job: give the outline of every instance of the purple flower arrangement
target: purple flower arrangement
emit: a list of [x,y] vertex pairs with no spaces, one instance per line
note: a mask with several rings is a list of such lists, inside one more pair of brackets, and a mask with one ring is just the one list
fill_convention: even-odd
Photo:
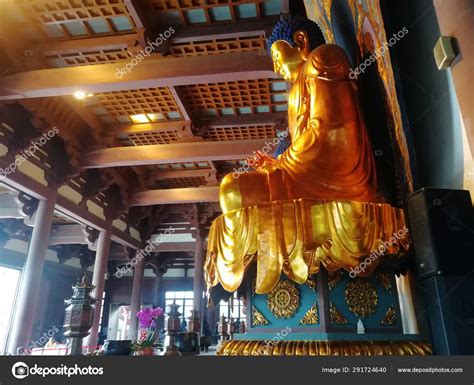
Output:
[[164,312],[162,308],[158,307],[156,308],[145,308],[139,311],[137,314],[139,321],[140,328],[149,329],[155,326],[155,322],[156,318],[157,318],[164,314]]
[[132,348],[137,355],[154,355],[154,348],[161,346],[161,345],[156,343],[157,335],[154,329],[156,323],[156,319],[164,314],[163,308],[157,307],[159,308],[145,308],[136,313],[137,318],[138,316],[140,329],[141,329],[140,334],[138,341],[132,344]]

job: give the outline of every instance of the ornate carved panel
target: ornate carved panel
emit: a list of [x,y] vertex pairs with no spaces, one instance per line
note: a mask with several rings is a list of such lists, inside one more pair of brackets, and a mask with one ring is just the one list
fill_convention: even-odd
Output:
[[357,278],[348,283],[345,290],[345,299],[349,309],[353,313],[358,317],[361,318],[369,317],[375,313],[378,303],[378,295],[375,287],[369,280]]
[[267,305],[272,314],[277,318],[291,318],[295,314],[299,307],[300,303],[300,297],[299,290],[293,282],[288,280],[283,280],[278,282],[274,289],[267,294]]

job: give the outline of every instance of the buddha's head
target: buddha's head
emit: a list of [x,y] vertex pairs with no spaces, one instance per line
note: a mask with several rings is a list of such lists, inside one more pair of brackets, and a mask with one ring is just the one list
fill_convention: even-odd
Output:
[[320,45],[325,43],[324,37],[318,25],[311,20],[290,15],[279,21],[275,26],[271,35],[267,41],[267,47],[273,61],[274,67],[274,71],[279,74],[287,81],[293,81],[296,79],[299,69],[313,49]]

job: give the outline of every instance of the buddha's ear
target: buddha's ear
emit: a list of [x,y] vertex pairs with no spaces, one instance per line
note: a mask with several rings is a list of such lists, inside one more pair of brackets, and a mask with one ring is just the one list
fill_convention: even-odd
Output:
[[309,41],[309,38],[307,32],[301,29],[299,30],[298,30],[293,34],[293,38],[297,47],[298,47],[305,61],[311,52]]

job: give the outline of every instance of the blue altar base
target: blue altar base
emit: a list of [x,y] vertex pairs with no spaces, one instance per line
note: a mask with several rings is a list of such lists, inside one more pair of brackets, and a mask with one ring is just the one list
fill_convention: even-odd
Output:
[[[234,335],[234,340],[270,340],[276,338],[281,341],[303,340],[352,341],[419,341],[419,335],[403,334],[397,288],[394,273],[379,267],[369,278],[351,278],[347,272],[341,270],[337,272],[329,273],[324,269],[312,276],[306,284],[297,284],[283,276],[275,289],[268,294],[255,294],[254,289],[254,276],[250,274],[246,280],[246,311],[247,333]],[[298,305],[283,306],[275,311],[275,298],[279,296],[280,305],[285,305],[288,298],[288,285],[279,285],[288,280],[293,297],[298,297]],[[360,318],[365,330],[364,334],[358,334],[358,322]],[[312,318],[307,315],[313,306]],[[291,289],[292,285],[297,290]]]

